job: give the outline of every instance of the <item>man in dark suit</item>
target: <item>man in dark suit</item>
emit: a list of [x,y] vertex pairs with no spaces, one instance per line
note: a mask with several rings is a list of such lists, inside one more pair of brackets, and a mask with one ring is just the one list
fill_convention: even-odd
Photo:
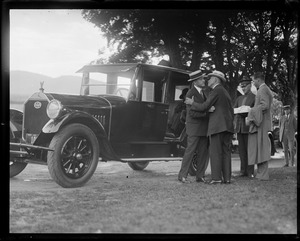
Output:
[[[196,177],[196,181],[205,183],[204,175],[207,166],[208,158],[208,144],[209,144],[207,135],[208,121],[208,112],[198,112],[192,111],[190,106],[187,106],[186,113],[186,123],[187,145],[183,159],[181,164],[181,168],[178,175],[178,180],[184,183],[190,182],[187,178],[188,172],[195,152],[197,153],[196,160],[197,166]],[[193,98],[195,102],[200,103],[204,102],[208,94],[207,90],[204,91],[205,85],[205,74],[201,73],[201,69],[190,74],[190,79],[187,81],[193,82],[193,85],[185,97]]]
[[208,75],[209,78],[208,85],[212,90],[207,100],[203,103],[198,103],[190,98],[186,98],[185,104],[191,105],[191,109],[197,111],[208,111],[213,105],[215,108],[214,112],[210,113],[209,116],[208,132],[207,134],[210,138],[210,151],[211,172],[212,180],[207,184],[219,184],[223,183],[227,184],[231,183],[231,146],[232,136],[234,132],[233,121],[234,114],[230,96],[221,83],[226,81],[224,74],[219,71],[214,71]]
[[[250,127],[245,124],[245,117],[248,115],[243,113],[244,114],[236,114],[234,124],[235,122],[235,133],[237,133],[238,146],[240,159],[241,163],[240,164],[240,176],[247,176],[252,177],[254,173],[254,166],[252,165],[248,165],[248,140],[249,128]],[[245,94],[238,97],[234,105],[234,108],[237,108],[241,106],[248,106],[253,107],[255,102],[255,96],[251,91],[251,81],[252,81],[250,77],[245,76],[241,79],[240,83],[240,87],[244,93]]]

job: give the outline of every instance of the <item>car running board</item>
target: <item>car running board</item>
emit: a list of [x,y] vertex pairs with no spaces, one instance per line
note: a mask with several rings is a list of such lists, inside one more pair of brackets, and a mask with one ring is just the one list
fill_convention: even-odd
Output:
[[150,158],[122,158],[122,161],[127,162],[132,162],[149,161],[167,161],[165,162],[172,161],[181,161],[182,159],[182,157],[154,157]]

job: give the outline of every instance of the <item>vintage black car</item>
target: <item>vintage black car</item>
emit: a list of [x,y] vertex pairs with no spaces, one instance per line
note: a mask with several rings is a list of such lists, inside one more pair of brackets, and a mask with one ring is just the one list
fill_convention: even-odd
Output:
[[[20,173],[28,163],[46,164],[52,177],[60,186],[68,188],[82,186],[91,178],[96,169],[98,161],[118,161],[127,163],[133,170],[143,170],[152,161],[170,161],[181,160],[185,149],[184,130],[177,131],[178,135],[170,132],[168,128],[174,114],[174,108],[182,101],[179,97],[183,89],[188,87],[189,72],[165,66],[136,63],[130,64],[87,65],[76,72],[82,73],[82,82],[80,95],[72,95],[49,93],[41,86],[40,91],[33,94],[24,104],[23,113],[16,110],[10,110],[10,123],[11,127],[10,146],[10,176],[12,177]],[[190,171],[191,176],[195,174],[196,166],[194,161]]]

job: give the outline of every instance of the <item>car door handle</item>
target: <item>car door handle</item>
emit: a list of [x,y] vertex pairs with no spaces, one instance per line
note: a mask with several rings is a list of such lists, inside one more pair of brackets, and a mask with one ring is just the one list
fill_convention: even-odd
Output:
[[161,114],[166,114],[167,115],[169,111],[167,108],[166,110],[162,111],[161,110]]
[[152,109],[153,109],[155,105],[151,103],[148,103],[147,106],[148,107]]

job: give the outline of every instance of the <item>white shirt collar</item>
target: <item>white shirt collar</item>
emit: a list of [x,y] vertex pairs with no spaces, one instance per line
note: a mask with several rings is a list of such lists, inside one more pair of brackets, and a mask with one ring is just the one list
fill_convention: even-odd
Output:
[[260,88],[262,86],[267,84],[263,83],[258,87]]
[[201,93],[202,88],[195,85],[194,86],[199,93]]
[[216,83],[213,87],[212,85],[212,89],[213,89],[218,85],[220,85],[220,83]]

